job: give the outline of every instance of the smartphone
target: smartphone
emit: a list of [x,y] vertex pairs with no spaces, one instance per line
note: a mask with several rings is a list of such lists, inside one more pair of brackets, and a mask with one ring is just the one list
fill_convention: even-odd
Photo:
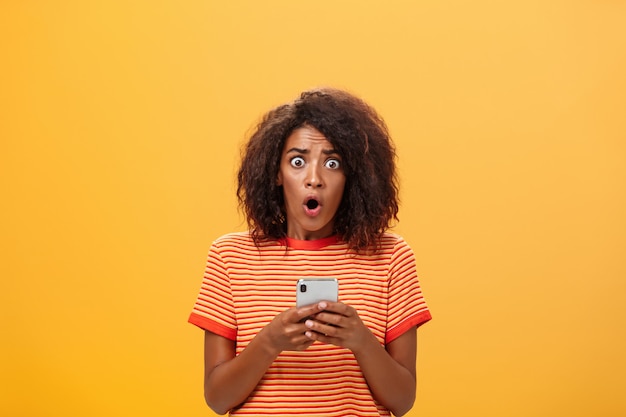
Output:
[[300,307],[316,303],[322,301],[331,301],[336,302],[338,299],[338,282],[336,278],[303,278],[298,280],[296,290],[296,307]]

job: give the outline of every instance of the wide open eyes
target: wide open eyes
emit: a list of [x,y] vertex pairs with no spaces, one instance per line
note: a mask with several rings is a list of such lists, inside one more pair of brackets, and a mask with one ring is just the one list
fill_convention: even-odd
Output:
[[334,158],[329,158],[324,164],[325,167],[329,169],[335,170],[340,168],[341,164],[339,160]]
[[[324,167],[328,169],[335,170],[339,169],[341,167],[341,163],[339,159],[335,158],[328,158],[324,163]],[[289,162],[292,167],[297,168],[303,168],[306,163],[303,157],[297,156],[291,158]]]
[[303,158],[299,156],[297,156],[290,159],[290,165],[296,168],[300,168],[304,166],[305,164],[305,162]]

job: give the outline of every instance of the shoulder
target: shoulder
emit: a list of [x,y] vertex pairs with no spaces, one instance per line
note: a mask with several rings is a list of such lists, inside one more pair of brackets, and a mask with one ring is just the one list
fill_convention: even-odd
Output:
[[396,250],[400,248],[410,248],[408,244],[403,237],[399,235],[394,233],[386,232],[381,236],[380,241],[381,247],[387,249]]
[[255,242],[250,232],[248,230],[243,232],[234,232],[223,235],[212,242],[212,250],[222,251],[225,250],[234,250],[243,251],[254,250],[255,252],[262,251],[269,249],[274,249],[281,246],[279,241],[271,240],[264,240],[260,242]]
[[406,261],[412,261],[415,259],[415,255],[412,249],[405,239],[401,236],[393,233],[385,233],[381,238],[380,251],[391,259],[392,263],[398,262],[402,263]]
[[243,249],[254,248],[255,244],[250,233],[246,231],[247,232],[235,232],[226,234],[219,237],[212,242],[211,249],[214,251],[219,251],[238,248]]
[[254,244],[251,234],[247,231],[243,232],[234,232],[223,235],[217,238],[212,244],[219,246],[235,244]]

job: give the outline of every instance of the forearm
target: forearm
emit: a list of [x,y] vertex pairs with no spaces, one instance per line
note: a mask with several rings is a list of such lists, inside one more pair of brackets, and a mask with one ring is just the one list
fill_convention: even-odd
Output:
[[415,400],[416,384],[415,376],[410,371],[395,360],[390,355],[372,333],[370,340],[361,345],[359,349],[353,351],[373,395],[376,399],[396,416],[401,416],[410,410]]
[[240,354],[227,361],[216,366],[212,369],[206,371],[204,388],[205,392],[205,399],[210,408],[218,414],[224,414],[236,406],[244,402],[256,386],[279,353],[271,348],[269,344],[264,342],[265,333],[261,331]]

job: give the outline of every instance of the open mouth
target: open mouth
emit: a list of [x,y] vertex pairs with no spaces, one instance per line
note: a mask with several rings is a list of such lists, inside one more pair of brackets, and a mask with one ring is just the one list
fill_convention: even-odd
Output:
[[307,215],[312,217],[316,216],[320,213],[321,209],[321,205],[319,201],[313,197],[309,197],[311,198],[307,198],[305,203],[304,204],[304,209]]
[[312,210],[316,209],[319,205],[319,203],[318,201],[314,199],[311,199],[307,201],[306,205],[308,209]]

